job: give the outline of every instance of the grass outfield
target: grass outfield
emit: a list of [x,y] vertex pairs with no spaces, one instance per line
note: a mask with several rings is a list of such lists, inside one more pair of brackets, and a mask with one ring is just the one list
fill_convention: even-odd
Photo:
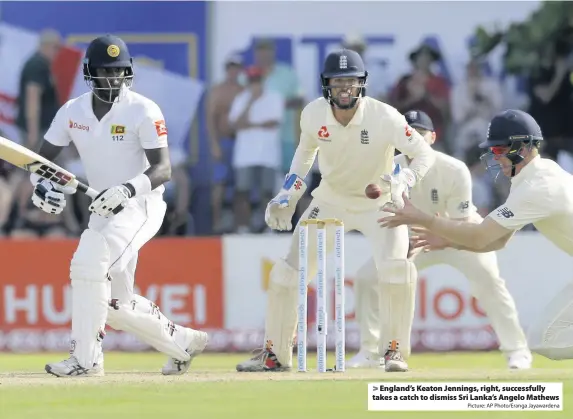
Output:
[[[108,417],[142,419],[213,419],[229,417],[251,419],[356,419],[369,417],[442,419],[453,418],[573,418],[573,361],[554,362],[538,357],[534,360],[534,369],[527,371],[508,371],[502,356],[498,352],[480,353],[415,354],[410,361],[412,372],[389,374],[376,370],[352,370],[342,374],[294,373],[238,373],[234,371],[235,364],[245,359],[247,355],[206,354],[196,359],[191,372],[182,377],[164,377],[158,372],[165,358],[155,353],[136,354],[110,353],[106,355],[106,376],[102,378],[66,379],[49,376],[43,372],[45,362],[61,360],[66,354],[40,354],[22,355],[0,354],[0,419],[100,419]],[[481,382],[503,381],[564,382],[564,410],[560,412],[503,411],[489,412],[367,412],[367,383],[385,381],[467,381]],[[309,361],[309,368],[314,368],[315,363]]]

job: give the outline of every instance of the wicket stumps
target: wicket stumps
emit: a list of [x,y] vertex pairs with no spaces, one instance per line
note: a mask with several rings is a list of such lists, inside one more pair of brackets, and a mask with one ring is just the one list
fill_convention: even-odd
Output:
[[336,219],[309,219],[300,222],[298,234],[299,244],[298,310],[297,339],[297,350],[298,372],[307,372],[307,319],[308,309],[307,305],[308,293],[308,239],[309,225],[316,225],[316,254],[317,260],[316,297],[317,364],[317,372],[327,372],[327,367],[327,294],[326,273],[327,243],[326,226],[335,226],[334,241],[334,250],[335,326],[336,335],[335,344],[335,372],[345,372],[345,290],[344,281],[345,277],[344,256],[344,230],[343,221]]

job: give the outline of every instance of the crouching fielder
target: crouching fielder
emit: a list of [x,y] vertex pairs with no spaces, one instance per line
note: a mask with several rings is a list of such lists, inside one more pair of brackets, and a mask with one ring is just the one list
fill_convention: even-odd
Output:
[[[383,318],[382,335],[378,346],[380,353],[389,357],[385,367],[390,371],[405,371],[410,346],[409,342],[414,310],[416,272],[413,264],[407,260],[408,242],[407,227],[400,230],[379,228],[377,221],[380,216],[379,207],[389,201],[398,206],[403,205],[402,192],[422,178],[435,160],[434,152],[418,133],[408,126],[403,116],[393,107],[364,95],[367,75],[360,55],[349,49],[328,54],[321,77],[324,96],[307,105],[301,114],[301,137],[283,190],[267,205],[266,222],[272,229],[289,230],[298,199],[305,191],[304,179],[312,165],[318,150],[319,165],[322,176],[320,184],[313,194],[313,200],[301,219],[334,218],[342,220],[346,231],[357,230],[365,235],[377,256],[375,262],[380,273],[381,304],[392,311],[392,315]],[[289,370],[292,365],[293,339],[297,321],[298,271],[298,235],[294,234],[286,257],[275,264],[270,275],[265,331],[265,349],[255,357],[238,365],[237,370],[247,372],[268,370],[273,371]],[[310,233],[308,239],[308,280],[312,279],[316,273],[316,245],[316,234]],[[392,175],[394,153],[396,148],[413,158],[410,168]],[[365,187],[375,181],[387,190],[377,202],[365,196]],[[328,241],[327,250],[331,250],[332,242]]]
[[[458,270],[466,276],[470,282],[473,295],[477,298],[488,316],[500,342],[501,349],[506,355],[509,367],[518,369],[531,367],[531,357],[524,334],[520,326],[514,301],[500,277],[496,252],[475,253],[456,249],[446,249],[419,253],[414,250],[412,257],[418,271],[439,264],[446,264]],[[430,215],[435,213],[460,221],[470,221],[479,223],[483,220],[476,212],[471,199],[472,189],[470,172],[464,163],[439,151],[436,155],[436,161],[424,178],[410,192],[410,200],[415,207]],[[379,322],[377,276],[376,266],[372,258],[357,273],[354,284],[356,303],[356,315],[360,326],[361,344],[361,351],[346,364],[351,368],[377,367],[385,361],[378,356],[377,343],[380,332],[378,328]],[[410,111],[405,114],[407,122],[421,134],[431,146],[435,140],[435,134],[432,121],[423,111]],[[395,158],[395,163],[407,168],[411,160],[402,154]]]
[[[138,250],[159,231],[167,207],[163,200],[164,183],[170,179],[171,170],[167,142],[167,131],[162,113],[155,102],[129,90],[133,79],[132,59],[124,42],[119,38],[109,35],[94,39],[87,49],[83,71],[91,92],[69,101],[59,110],[39,149],[39,154],[52,161],[72,141],[77,148],[90,185],[101,192],[90,205],[91,214],[88,228],[84,231],[71,261],[72,309],[71,355],[69,359],[46,365],[45,371],[56,376],[104,375],[102,344],[106,323],[115,329],[129,332],[168,356],[168,360],[162,371],[163,375],[181,374],[188,370],[192,358],[203,350],[207,343],[207,334],[176,325],[164,316],[153,302],[133,293]],[[50,214],[61,214],[66,204],[65,195],[76,191],[61,188],[46,180],[32,177],[35,187],[32,200],[36,206]]]
[[[403,209],[393,210],[394,215],[382,217],[380,221],[382,226],[391,227],[407,224],[421,226],[413,229],[417,232],[417,245],[439,241],[452,247],[462,246],[470,251],[481,252],[502,249],[516,231],[531,222],[538,231],[562,250],[573,257],[573,177],[552,160],[540,158],[538,148],[543,139],[539,126],[529,114],[518,110],[507,110],[495,116],[490,123],[486,141],[479,145],[490,150],[484,156],[490,169],[497,175],[500,171],[511,180],[512,185],[506,202],[493,211],[479,224],[458,221],[426,214],[416,208],[407,200]],[[573,359],[573,330],[570,326],[573,322],[573,283],[563,289],[540,315],[528,331],[528,339],[531,350],[551,359]],[[528,259],[515,263],[531,263]]]

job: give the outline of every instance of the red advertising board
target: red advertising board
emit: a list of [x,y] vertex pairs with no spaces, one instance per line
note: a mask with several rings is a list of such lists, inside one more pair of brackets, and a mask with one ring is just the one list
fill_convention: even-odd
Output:
[[[2,257],[2,269],[0,273],[0,350],[23,350],[62,349],[66,348],[71,318],[71,293],[69,277],[69,264],[77,244],[76,240],[61,240],[21,241],[5,240],[0,242],[0,253]],[[146,245],[140,252],[136,274],[136,288],[140,294],[156,302],[167,317],[180,324],[203,329],[222,329],[224,320],[223,285],[221,255],[221,241],[217,238],[192,239],[156,239]],[[112,331],[108,335],[111,348],[130,347],[125,341],[126,337]]]

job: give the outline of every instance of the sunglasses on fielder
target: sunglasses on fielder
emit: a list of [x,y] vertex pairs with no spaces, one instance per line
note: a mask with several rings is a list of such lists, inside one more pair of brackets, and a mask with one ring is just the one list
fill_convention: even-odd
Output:
[[511,146],[492,146],[494,147],[490,147],[489,150],[493,155],[500,156],[507,154],[511,148]]

